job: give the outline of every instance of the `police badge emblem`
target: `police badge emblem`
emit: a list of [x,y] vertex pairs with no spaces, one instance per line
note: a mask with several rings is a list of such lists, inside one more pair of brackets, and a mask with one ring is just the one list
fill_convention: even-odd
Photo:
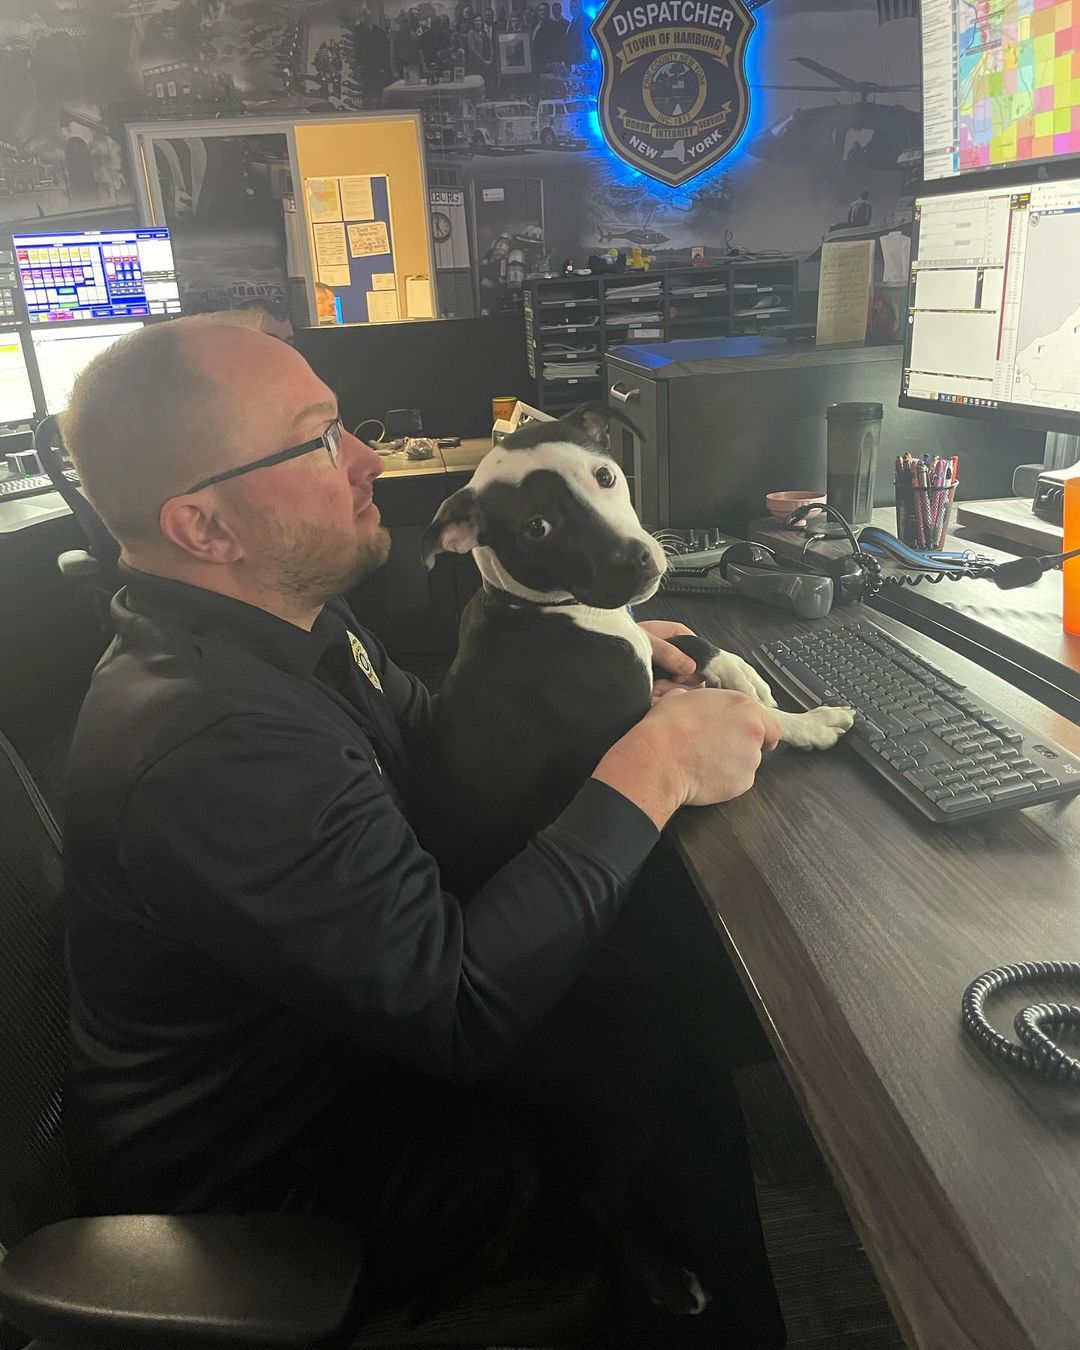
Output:
[[380,679],[371,662],[368,653],[359,638],[350,631],[346,629],[354,660],[358,667],[378,691],[384,692]]
[[608,0],[590,28],[603,60],[603,78],[598,97],[598,114],[608,147],[634,168],[675,187],[718,163],[735,146],[749,118],[750,100],[745,70],[745,51],[755,21],[743,0]]

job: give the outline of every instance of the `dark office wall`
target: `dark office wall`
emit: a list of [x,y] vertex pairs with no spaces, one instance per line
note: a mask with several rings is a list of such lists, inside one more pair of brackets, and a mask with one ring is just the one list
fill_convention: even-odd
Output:
[[[611,246],[644,245],[660,262],[686,260],[691,246],[811,253],[864,189],[869,191],[876,233],[902,218],[904,175],[897,159],[920,146],[918,21],[885,0],[746,0],[757,23],[746,54],[751,118],[738,148],[719,165],[673,190],[643,176],[607,152],[586,120],[586,140],[568,144],[473,145],[481,126],[494,124],[475,110],[482,103],[595,96],[601,70],[582,31],[528,42],[528,73],[510,74],[469,53],[465,79],[444,87],[401,78],[419,60],[409,21],[466,23],[464,0],[165,0],[0,0],[0,227],[49,221],[77,228],[131,221],[135,216],[124,129],[128,121],[248,115],[256,133],[260,114],[287,117],[380,108],[424,108],[430,186],[454,191],[454,204],[441,202],[437,249],[441,299],[459,314],[475,301],[490,312],[519,305],[521,271]],[[260,192],[254,165],[224,185],[200,153],[182,151],[159,166],[171,198],[197,223],[220,208],[222,192]],[[526,26],[539,12],[534,0],[473,0],[472,11],[492,10],[503,27]],[[252,250],[229,282],[247,287],[267,281]],[[566,15],[582,8],[578,0],[562,0]],[[585,17],[599,9],[598,0],[583,0]]]
[[298,347],[324,381],[336,391],[347,426],[352,428],[370,416],[380,418],[389,408],[419,408],[425,430],[434,435],[490,436],[492,397],[505,394],[526,397],[531,386],[526,365],[522,315],[502,314],[490,318],[305,330],[298,334]]

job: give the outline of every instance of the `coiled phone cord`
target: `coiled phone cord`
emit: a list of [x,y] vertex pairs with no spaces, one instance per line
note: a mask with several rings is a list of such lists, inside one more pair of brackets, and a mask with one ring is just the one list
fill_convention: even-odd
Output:
[[1034,1076],[1063,1085],[1080,1089],[1080,1061],[1063,1051],[1051,1038],[1070,1028],[1080,1028],[1080,1007],[1057,1004],[1038,1004],[1023,1009],[1016,1015],[1014,1026],[1020,1045],[996,1032],[986,1018],[983,1009],[989,997],[1007,988],[1041,980],[1066,980],[1080,983],[1080,962],[1028,962],[996,968],[980,976],[966,988],[962,1001],[962,1021],[965,1029],[987,1053]]

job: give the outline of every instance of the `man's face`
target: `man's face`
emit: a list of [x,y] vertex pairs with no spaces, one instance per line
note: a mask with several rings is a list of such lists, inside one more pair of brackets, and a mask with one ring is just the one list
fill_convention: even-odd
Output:
[[582,14],[582,5],[581,0],[570,0],[570,12],[573,19],[576,20],[580,18]]
[[[269,595],[316,606],[342,593],[377,569],[388,556],[390,542],[373,499],[373,484],[383,467],[379,455],[347,431],[341,430],[337,465],[323,448],[203,490],[216,495],[214,510],[243,548],[243,562],[254,582]],[[232,443],[222,457],[221,470],[318,437],[338,416],[335,396],[295,350],[254,331],[234,332],[230,351],[203,354],[237,402]]]

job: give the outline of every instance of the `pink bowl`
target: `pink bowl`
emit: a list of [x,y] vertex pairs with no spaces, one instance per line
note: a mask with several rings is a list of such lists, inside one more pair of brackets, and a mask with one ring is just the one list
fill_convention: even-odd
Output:
[[825,494],[805,491],[785,491],[769,493],[765,499],[766,507],[770,515],[778,519],[784,519],[800,506],[812,504],[825,504],[826,500]]

